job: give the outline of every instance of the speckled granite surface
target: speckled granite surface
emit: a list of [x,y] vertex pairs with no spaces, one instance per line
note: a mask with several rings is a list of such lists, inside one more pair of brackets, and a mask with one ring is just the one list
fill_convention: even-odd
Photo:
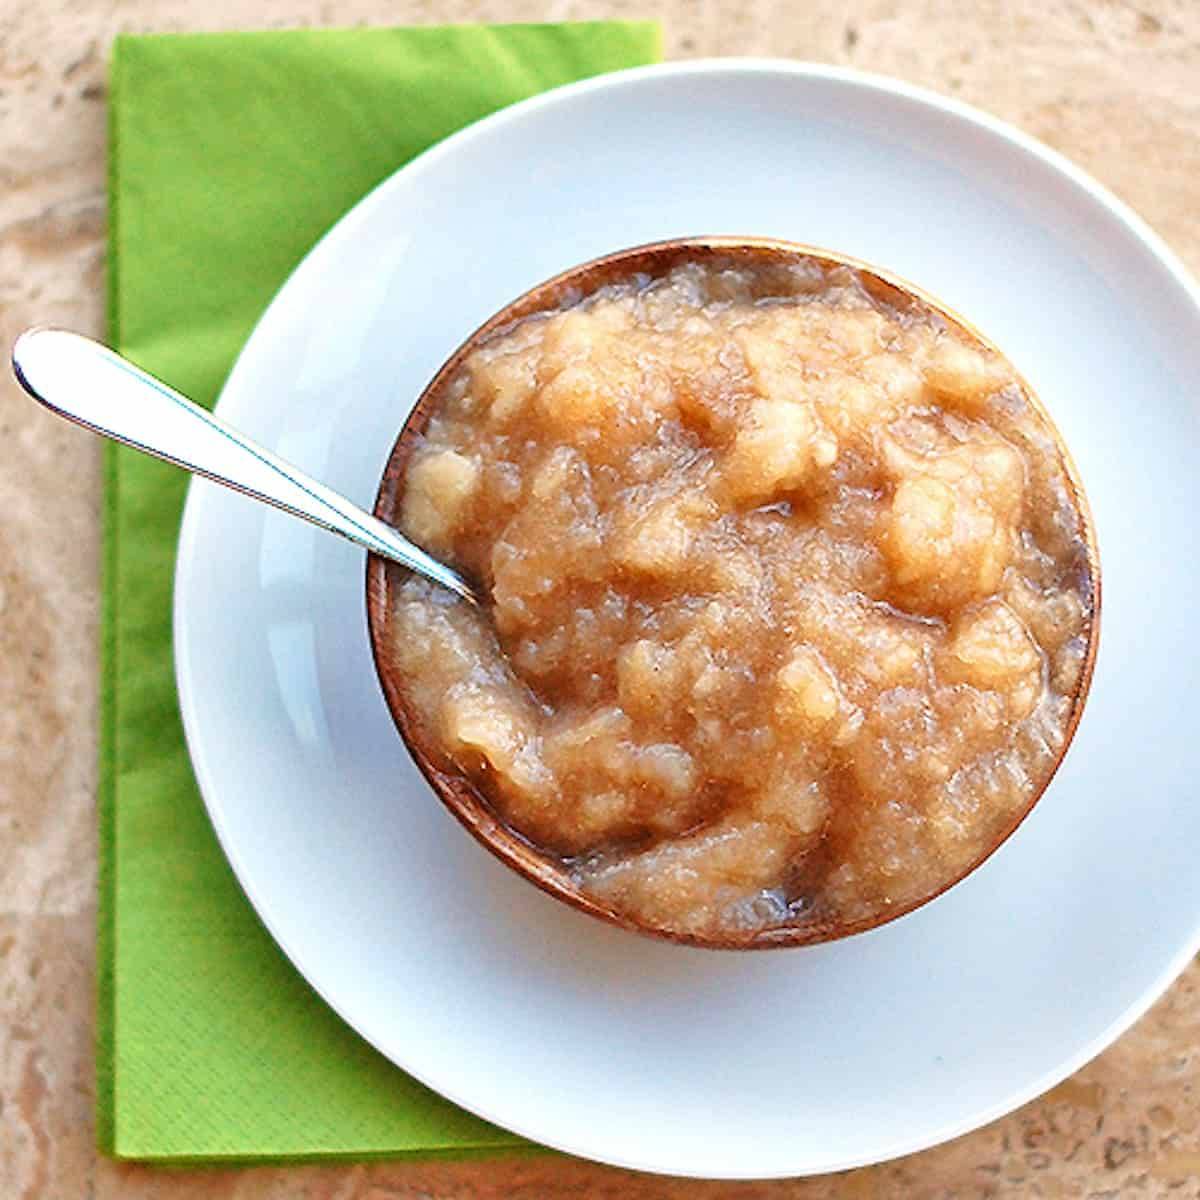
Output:
[[[242,1200],[414,1200],[729,1197],[741,1200],[992,1197],[1200,1197],[1200,972],[1194,964],[1136,1027],[1074,1078],[1007,1118],[945,1146],[884,1166],[816,1180],[726,1184],[656,1179],[564,1159],[485,1163],[165,1172],[107,1162],[93,1152],[91,1093],[99,445],[34,408],[5,377],[0,380],[0,933],[0,1197],[27,1200],[196,1200],[209,1197]],[[100,333],[103,301],[105,62],[114,32],[375,23],[655,16],[665,22],[668,57],[767,53],[850,64],[895,75],[963,98],[1005,118],[1071,156],[1137,208],[1200,273],[1200,7],[1194,3],[1042,0],[908,0],[205,0],[0,0],[0,340],[6,347],[24,325],[45,320]]]

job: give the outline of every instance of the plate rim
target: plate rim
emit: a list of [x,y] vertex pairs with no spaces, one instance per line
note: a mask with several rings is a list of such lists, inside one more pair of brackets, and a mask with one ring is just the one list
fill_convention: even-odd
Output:
[[[204,504],[194,479],[188,485],[174,564],[172,632],[175,681],[186,745],[198,789],[215,836],[241,890],[272,939],[312,990],[354,1033],[409,1076],[456,1105],[503,1130],[563,1152],[617,1167],[684,1178],[750,1180],[821,1175],[888,1161],[934,1147],[985,1126],[1044,1094],[1104,1051],[1144,1015],[1200,951],[1200,923],[1162,971],[1140,993],[1138,998],[1087,1044],[1030,1083],[989,1106],[947,1122],[931,1133],[877,1144],[871,1152],[799,1168],[751,1174],[731,1163],[726,1170],[697,1175],[663,1164],[560,1141],[546,1141],[543,1134],[472,1103],[405,1064],[387,1045],[366,1033],[305,969],[304,957],[279,930],[223,822],[219,792],[202,746],[203,735],[185,635],[190,619],[189,584]],[[1125,202],[1069,158],[1016,126],[959,99],[880,73],[816,62],[770,57],[713,57],[660,63],[614,71],[552,88],[490,114],[453,133],[398,168],[358,199],[304,254],[266,304],[223,383],[214,410],[219,411],[246,371],[247,350],[279,317],[284,297],[297,275],[351,237],[365,210],[402,175],[419,174],[472,142],[537,111],[591,92],[627,87],[648,78],[691,78],[733,76],[773,76],[842,84],[888,99],[900,98],[941,113],[1003,141],[1065,178],[1136,240],[1189,301],[1200,318],[1200,286],[1165,240]]]

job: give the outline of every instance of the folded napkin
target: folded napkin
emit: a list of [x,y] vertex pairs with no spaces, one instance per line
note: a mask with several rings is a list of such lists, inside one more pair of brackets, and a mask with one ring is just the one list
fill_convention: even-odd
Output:
[[[269,1160],[480,1153],[523,1144],[423,1089],[366,1045],[312,993],[260,926],[217,845],[191,774],[175,696],[170,632],[172,575],[186,476],[132,451],[112,449],[106,465],[98,968],[97,1125],[101,1148],[118,1157],[166,1161]],[[658,58],[659,35],[653,24],[612,22],[529,26],[311,31],[118,38],[111,76],[109,336],[119,350],[200,402],[210,403],[264,306],[315,240],[363,194],[429,145],[481,116],[551,86]]]

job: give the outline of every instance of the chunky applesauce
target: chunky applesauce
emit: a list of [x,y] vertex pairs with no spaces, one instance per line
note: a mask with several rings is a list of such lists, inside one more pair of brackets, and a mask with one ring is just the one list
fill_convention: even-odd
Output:
[[484,615],[420,579],[397,576],[391,595],[395,655],[422,746],[443,767],[466,775],[506,825],[561,862],[582,889],[637,922],[702,939],[816,922],[824,928],[860,927],[912,906],[959,878],[1013,827],[1053,772],[1079,700],[1094,614],[1086,519],[1052,430],[1006,361],[925,304],[876,286],[852,269],[802,258],[768,269],[717,261],[681,265],[660,278],[639,277],[496,332],[467,358],[418,438],[406,470],[400,520],[408,536],[483,584],[492,604]]

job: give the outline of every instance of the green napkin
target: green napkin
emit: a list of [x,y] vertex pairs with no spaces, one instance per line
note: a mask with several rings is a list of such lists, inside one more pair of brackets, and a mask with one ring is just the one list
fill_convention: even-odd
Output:
[[[97,1122],[101,1148],[119,1157],[179,1162],[473,1153],[519,1146],[521,1140],[472,1117],[422,1088],[368,1047],[313,994],[259,925],[216,843],[191,774],[175,696],[170,632],[173,565],[186,476],[132,451],[114,449],[106,459],[98,977]],[[264,306],[315,240],[362,195],[427,146],[495,109],[557,84],[658,58],[658,27],[643,22],[558,25],[272,32],[252,34],[120,37],[112,58],[109,295],[110,338],[122,352],[199,401],[210,403]]]

